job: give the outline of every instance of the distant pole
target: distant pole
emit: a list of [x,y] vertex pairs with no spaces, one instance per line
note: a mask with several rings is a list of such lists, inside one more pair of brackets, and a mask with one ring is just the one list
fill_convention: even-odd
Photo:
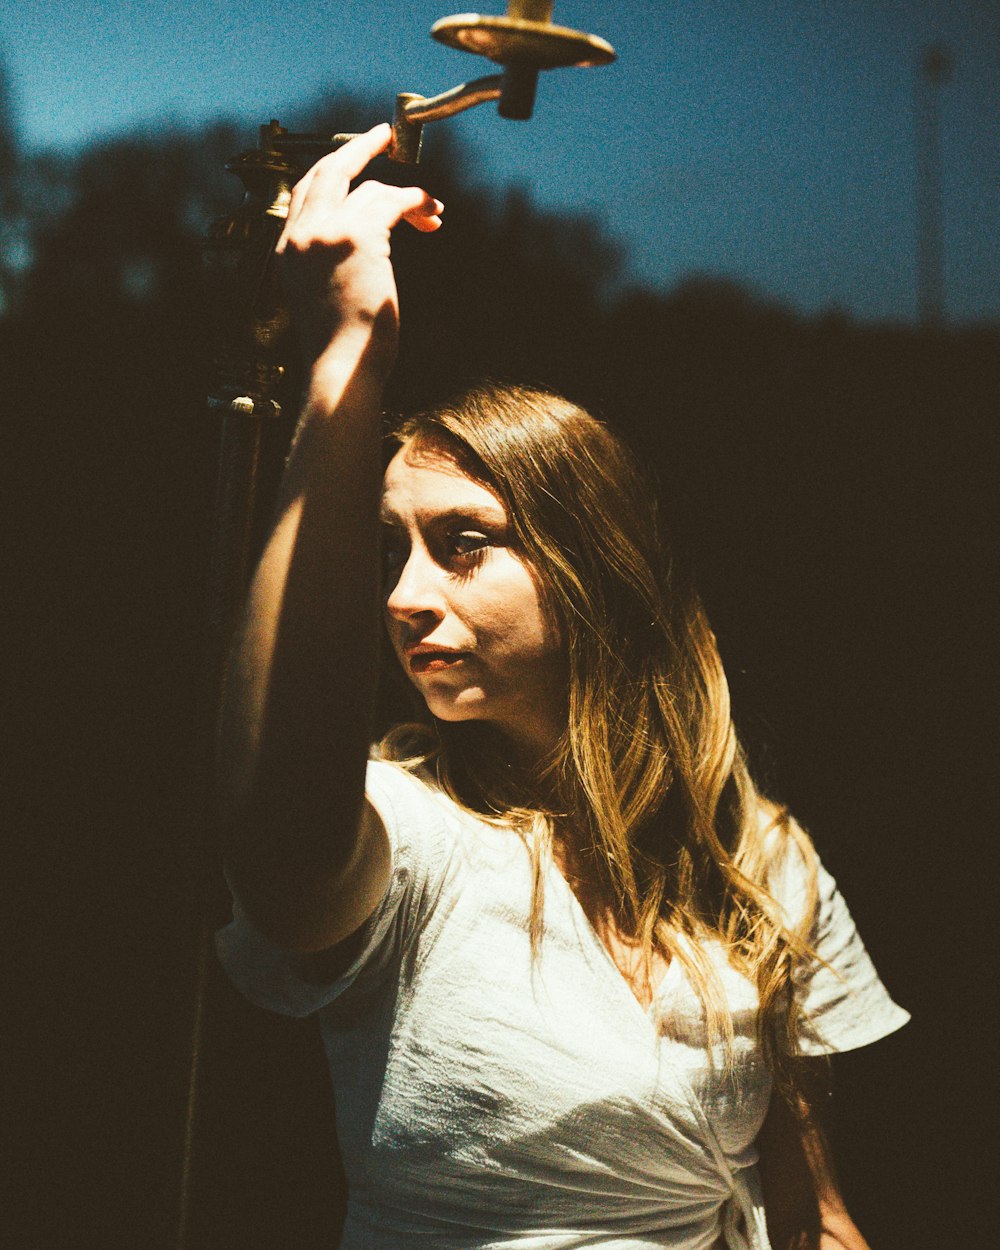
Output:
[[944,273],[940,119],[940,88],[951,76],[952,60],[946,45],[935,43],[925,47],[920,56],[917,79],[917,196],[918,218],[918,314],[921,325],[938,326],[944,321]]

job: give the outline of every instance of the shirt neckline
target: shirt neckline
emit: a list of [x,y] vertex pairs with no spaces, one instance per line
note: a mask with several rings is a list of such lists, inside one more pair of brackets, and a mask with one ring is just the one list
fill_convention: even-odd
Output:
[[588,941],[596,947],[602,960],[619,988],[625,995],[633,1007],[649,1025],[654,1025],[658,1003],[668,982],[674,975],[679,962],[675,957],[671,959],[663,975],[653,988],[649,1005],[644,1007],[633,991],[631,986],[615,962],[610,952],[598,933],[569,883],[554,861],[550,857],[548,868],[550,876],[555,876],[575,918],[582,926]]

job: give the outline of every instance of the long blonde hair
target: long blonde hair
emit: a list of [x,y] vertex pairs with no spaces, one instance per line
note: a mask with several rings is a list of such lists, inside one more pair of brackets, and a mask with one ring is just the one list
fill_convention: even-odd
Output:
[[[388,735],[383,753],[432,765],[442,786],[462,805],[527,832],[533,860],[532,941],[537,947],[542,929],[542,864],[556,837],[566,838],[593,871],[622,931],[639,944],[648,970],[654,950],[679,960],[703,1002],[710,1040],[721,1039],[730,1055],[734,1027],[705,939],[720,940],[731,963],[753,980],[759,994],[758,1035],[773,1065],[795,1051],[797,1027],[789,980],[794,962],[811,954],[806,938],[815,906],[815,857],[809,840],[781,808],[765,802],[754,788],[732,724],[728,688],[715,639],[696,593],[671,557],[660,530],[656,499],[631,454],[606,426],[563,397],[535,389],[492,385],[472,389],[455,402],[405,421],[395,432],[397,441],[440,447],[498,494],[508,511],[517,546],[542,583],[545,609],[553,614],[564,642],[567,671],[566,728],[543,770],[527,780],[503,762],[485,726],[433,723],[433,740],[415,752],[409,730]],[[813,879],[802,923],[790,930],[768,887],[769,869],[795,844]]]

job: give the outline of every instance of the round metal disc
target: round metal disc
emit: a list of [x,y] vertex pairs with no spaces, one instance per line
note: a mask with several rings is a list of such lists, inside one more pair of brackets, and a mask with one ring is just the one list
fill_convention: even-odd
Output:
[[571,66],[595,66],[609,63],[616,58],[612,46],[599,37],[544,22],[469,14],[460,14],[438,20],[431,29],[431,35],[448,46],[485,56],[496,63],[522,62],[541,69]]

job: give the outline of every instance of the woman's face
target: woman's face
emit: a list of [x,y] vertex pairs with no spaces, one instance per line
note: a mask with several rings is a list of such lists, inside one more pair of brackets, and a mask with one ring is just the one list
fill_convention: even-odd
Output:
[[435,716],[444,721],[480,720],[493,723],[520,746],[535,751],[549,750],[561,731],[565,719],[564,666],[559,631],[543,608],[537,576],[517,550],[505,508],[493,490],[465,473],[445,449],[428,442],[409,442],[396,454],[385,474],[382,502],[383,544],[386,569],[385,614],[388,631],[401,664]]

